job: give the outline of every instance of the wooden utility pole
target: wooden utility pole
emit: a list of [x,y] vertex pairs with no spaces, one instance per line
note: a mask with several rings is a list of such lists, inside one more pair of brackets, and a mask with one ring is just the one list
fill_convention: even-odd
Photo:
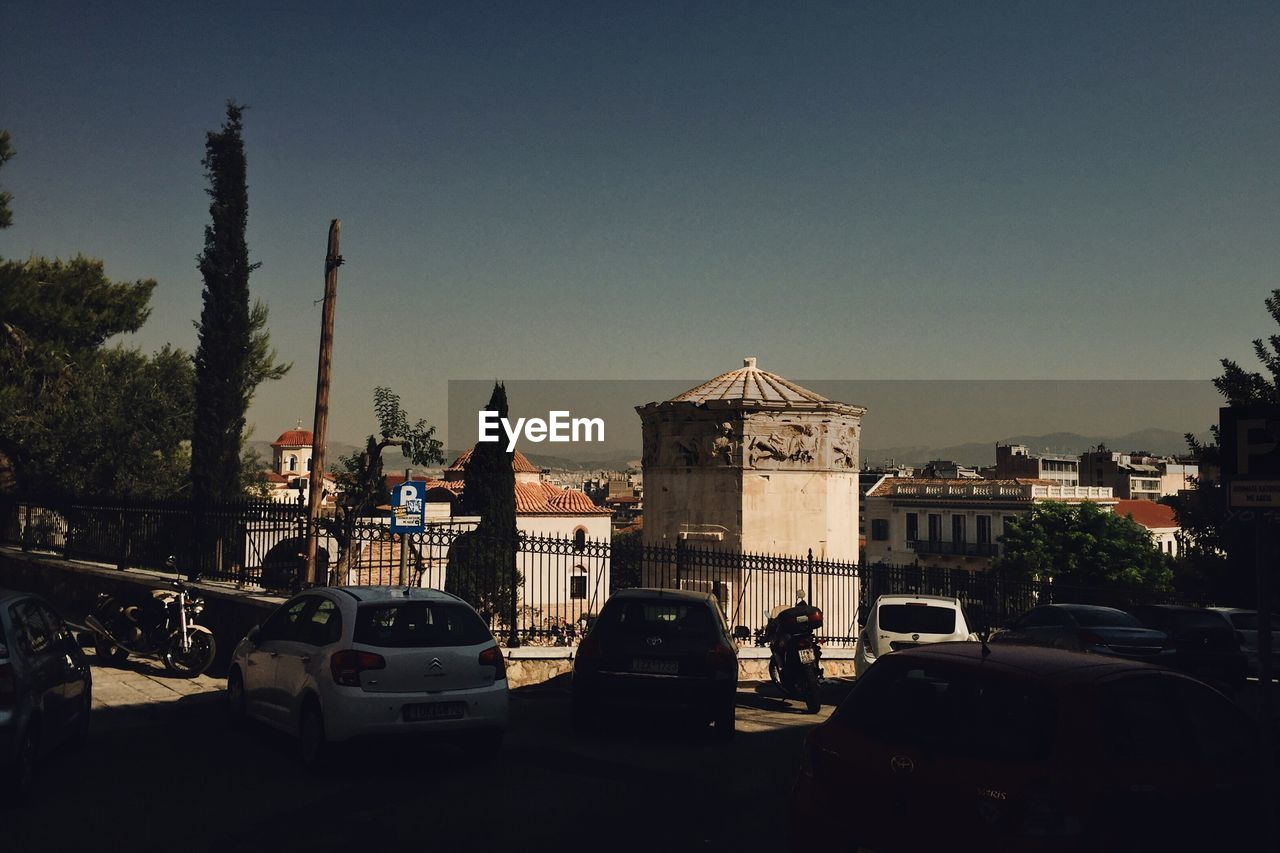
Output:
[[304,586],[327,585],[327,570],[324,577],[318,577],[316,562],[319,514],[323,497],[326,437],[337,282],[337,269],[344,262],[339,250],[341,221],[335,218],[330,224],[325,265],[325,281],[322,314],[322,326],[319,353],[312,442],[312,468],[310,473],[305,575]]

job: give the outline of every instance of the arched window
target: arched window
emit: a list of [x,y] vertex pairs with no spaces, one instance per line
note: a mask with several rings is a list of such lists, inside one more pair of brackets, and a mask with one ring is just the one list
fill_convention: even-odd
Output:
[[291,455],[288,460],[288,468],[289,472],[295,472],[297,468],[297,459],[296,455]]
[[585,550],[586,542],[586,531],[584,527],[578,527],[573,534],[573,546],[575,550],[580,552]]

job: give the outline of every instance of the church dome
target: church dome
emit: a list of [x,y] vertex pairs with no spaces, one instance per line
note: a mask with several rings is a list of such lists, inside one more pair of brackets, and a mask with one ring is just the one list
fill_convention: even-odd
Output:
[[312,445],[313,441],[313,435],[310,430],[296,429],[290,429],[282,433],[271,446],[274,447],[308,447]]

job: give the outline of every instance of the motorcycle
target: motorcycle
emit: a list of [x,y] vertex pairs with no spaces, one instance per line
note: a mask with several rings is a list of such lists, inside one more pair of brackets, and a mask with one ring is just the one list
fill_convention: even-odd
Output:
[[804,701],[807,713],[817,713],[821,707],[820,684],[822,677],[820,645],[813,632],[822,627],[822,611],[800,600],[796,605],[770,615],[762,637],[767,641],[771,652],[768,668],[771,679],[787,697]]
[[[101,660],[116,663],[124,662],[131,654],[159,658],[170,671],[188,677],[195,677],[205,672],[213,662],[217,646],[212,631],[196,622],[204,607],[203,600],[191,593],[186,583],[179,578],[174,580],[167,589],[153,589],[147,597],[137,602],[125,602],[103,593],[99,595],[95,608],[86,618],[85,624],[90,630],[97,655]],[[166,565],[172,568],[176,565],[171,556]]]

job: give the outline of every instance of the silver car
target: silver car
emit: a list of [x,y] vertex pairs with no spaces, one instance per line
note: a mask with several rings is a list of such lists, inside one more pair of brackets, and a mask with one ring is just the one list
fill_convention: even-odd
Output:
[[260,627],[252,629],[235,650],[228,676],[228,703],[232,719],[250,717],[299,737],[304,763],[323,767],[332,746],[374,736],[397,738],[438,733],[465,744],[472,755],[491,758],[500,748],[508,720],[508,688],[504,655],[484,622],[471,606],[456,596],[431,589],[352,586],[317,588],[299,594],[282,605]]
[[28,593],[0,590],[0,787],[19,797],[28,794],[34,782],[38,760],[66,741],[83,740],[87,734],[91,707],[91,677],[89,665],[72,631],[52,607],[40,597]]

